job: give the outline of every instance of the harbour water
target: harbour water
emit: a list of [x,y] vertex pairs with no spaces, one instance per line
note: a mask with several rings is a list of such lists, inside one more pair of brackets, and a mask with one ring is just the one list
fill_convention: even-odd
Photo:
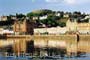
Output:
[[48,57],[50,58],[45,58],[33,57],[35,58],[27,57],[13,57],[15,56],[10,57],[6,57],[0,56],[0,60],[90,60],[90,54],[82,54],[84,55],[76,56],[66,57],[54,58],[56,57],[52,58]]
[[[17,44],[11,46],[11,45],[7,47],[1,49],[1,52],[15,53],[17,55],[15,56],[0,56],[0,59],[3,60],[90,60],[90,54],[86,54],[89,53],[90,53],[90,48],[89,50],[90,46],[90,39],[89,41],[90,36],[84,37],[84,35],[81,39],[81,37],[76,40],[76,37],[73,41],[73,38],[77,35],[73,36],[70,35],[69,37],[72,37],[68,39],[68,38],[68,36],[65,37],[64,35],[64,38],[63,37],[63,36],[60,36],[53,38],[55,36],[52,36],[50,37],[56,40],[48,40],[48,44],[47,41],[46,42],[47,38],[45,35],[44,38],[39,37],[40,39],[37,40],[37,38],[33,41],[29,41],[27,42],[26,40],[26,44],[25,42],[24,44],[25,40],[22,40],[24,38],[20,38],[22,39],[18,38],[19,39],[21,40],[19,42],[17,40]],[[23,57],[19,55],[22,55],[23,52],[25,55],[27,55],[28,52],[29,54],[29,56],[24,56]],[[75,54],[75,56],[66,56],[66,54],[69,55],[70,52],[71,54],[71,55]],[[67,39],[66,40],[62,40],[62,41],[58,38],[62,37],[61,39],[64,39],[66,38],[67,37]],[[78,53],[79,51],[79,53],[84,52],[84,54],[81,54],[77,55]],[[33,56],[38,56],[36,57],[31,57]],[[10,37],[7,39],[10,40]],[[26,38],[24,39],[28,40]],[[42,43],[42,44],[40,43],[41,41]],[[21,37],[23,36],[18,36]],[[44,39],[46,40],[42,40],[43,39]],[[58,55],[60,56],[55,56]],[[64,53],[65,55],[63,55]],[[56,39],[57,38],[59,39]],[[87,38],[89,39],[86,39]],[[80,39],[82,40],[79,40]],[[77,41],[78,40],[80,41]]]

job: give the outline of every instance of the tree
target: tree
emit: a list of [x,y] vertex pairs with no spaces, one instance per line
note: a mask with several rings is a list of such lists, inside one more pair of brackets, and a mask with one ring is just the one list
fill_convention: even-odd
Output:
[[73,18],[77,18],[81,16],[81,12],[79,12],[75,11],[74,13],[73,11]]
[[59,11],[56,13],[60,13],[60,18],[63,18],[64,12],[63,11]]
[[76,11],[74,12],[72,13],[74,14],[81,15],[81,12]]
[[29,18],[42,16],[47,15],[53,12],[50,10],[44,9],[42,10],[38,10],[34,12],[31,12],[27,13],[27,15]]
[[17,14],[16,12],[16,17],[20,19],[23,18],[27,17],[23,14]]
[[59,22],[59,26],[61,27],[65,27],[66,25],[66,23],[64,22]]

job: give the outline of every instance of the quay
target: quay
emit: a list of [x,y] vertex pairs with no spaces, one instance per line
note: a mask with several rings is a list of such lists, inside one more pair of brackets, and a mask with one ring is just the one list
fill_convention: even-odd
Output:
[[[56,54],[60,54],[62,50],[63,51],[66,52],[69,56],[71,53],[75,53],[75,54],[79,52],[81,52],[90,53],[90,48],[89,50],[90,46],[90,35],[75,35],[77,34],[70,35],[66,34],[68,35],[9,35],[1,36],[0,39],[0,47],[1,49],[5,49],[6,50],[5,52],[15,53],[15,54],[19,56],[21,53],[30,53],[31,56],[36,55],[43,56],[41,55],[46,55],[48,54],[50,56]],[[57,52],[54,51],[57,50]]]

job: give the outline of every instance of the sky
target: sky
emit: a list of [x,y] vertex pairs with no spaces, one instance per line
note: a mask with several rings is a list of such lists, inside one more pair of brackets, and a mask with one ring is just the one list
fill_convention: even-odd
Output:
[[65,11],[66,13],[66,11],[70,12],[79,11],[87,13],[90,13],[90,0],[0,0],[0,15],[6,15],[19,13],[28,14],[26,13],[30,12],[34,10],[45,9],[50,9],[56,11]]

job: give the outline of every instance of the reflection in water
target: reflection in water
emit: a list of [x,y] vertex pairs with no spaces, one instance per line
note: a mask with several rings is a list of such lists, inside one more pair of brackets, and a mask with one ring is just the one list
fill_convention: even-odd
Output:
[[[13,56],[14,57],[6,57],[0,56],[0,59],[3,60],[90,60],[90,54],[83,53],[79,52],[77,56],[68,57],[66,56],[62,57],[59,55],[53,56],[49,56],[37,57],[29,58],[31,57],[25,57],[27,56],[23,57],[19,57],[21,56],[17,57]],[[1,55],[1,54],[0,53],[0,55]]]
[[[3,57],[2,55],[3,53],[0,53],[0,59],[3,60],[90,60],[90,54],[85,54],[87,53],[78,51],[76,55],[75,56],[73,52],[70,56],[65,55],[67,54],[66,49],[62,49],[52,48],[42,48],[44,49],[36,48],[34,46],[33,41],[31,41],[27,43],[27,48],[26,46],[27,50],[27,51],[25,52],[30,53],[31,56],[27,57],[29,56],[25,56],[21,57],[23,56],[20,56],[16,57],[18,56],[13,56]],[[79,41],[78,44],[79,49],[78,50],[81,50],[88,51],[88,49],[90,45],[88,41]],[[3,52],[4,52],[8,51],[6,52],[14,52],[10,49],[12,49],[12,47],[8,47],[4,49],[2,48],[1,52],[3,49]],[[35,55],[35,57],[31,57],[34,55]],[[85,47],[85,48],[84,49],[84,47]],[[43,52],[44,52],[44,53],[43,54]],[[5,51],[4,51],[4,50],[5,50]]]
[[[24,57],[18,56],[20,57],[11,56],[13,57],[6,57],[0,56],[0,59],[3,60],[90,60],[90,54],[89,54],[78,52],[77,56],[73,56],[69,57],[64,55],[63,56],[59,55],[53,56],[47,56],[37,57],[33,57],[33,58],[25,56]],[[0,55],[1,55],[1,54],[0,53]]]

